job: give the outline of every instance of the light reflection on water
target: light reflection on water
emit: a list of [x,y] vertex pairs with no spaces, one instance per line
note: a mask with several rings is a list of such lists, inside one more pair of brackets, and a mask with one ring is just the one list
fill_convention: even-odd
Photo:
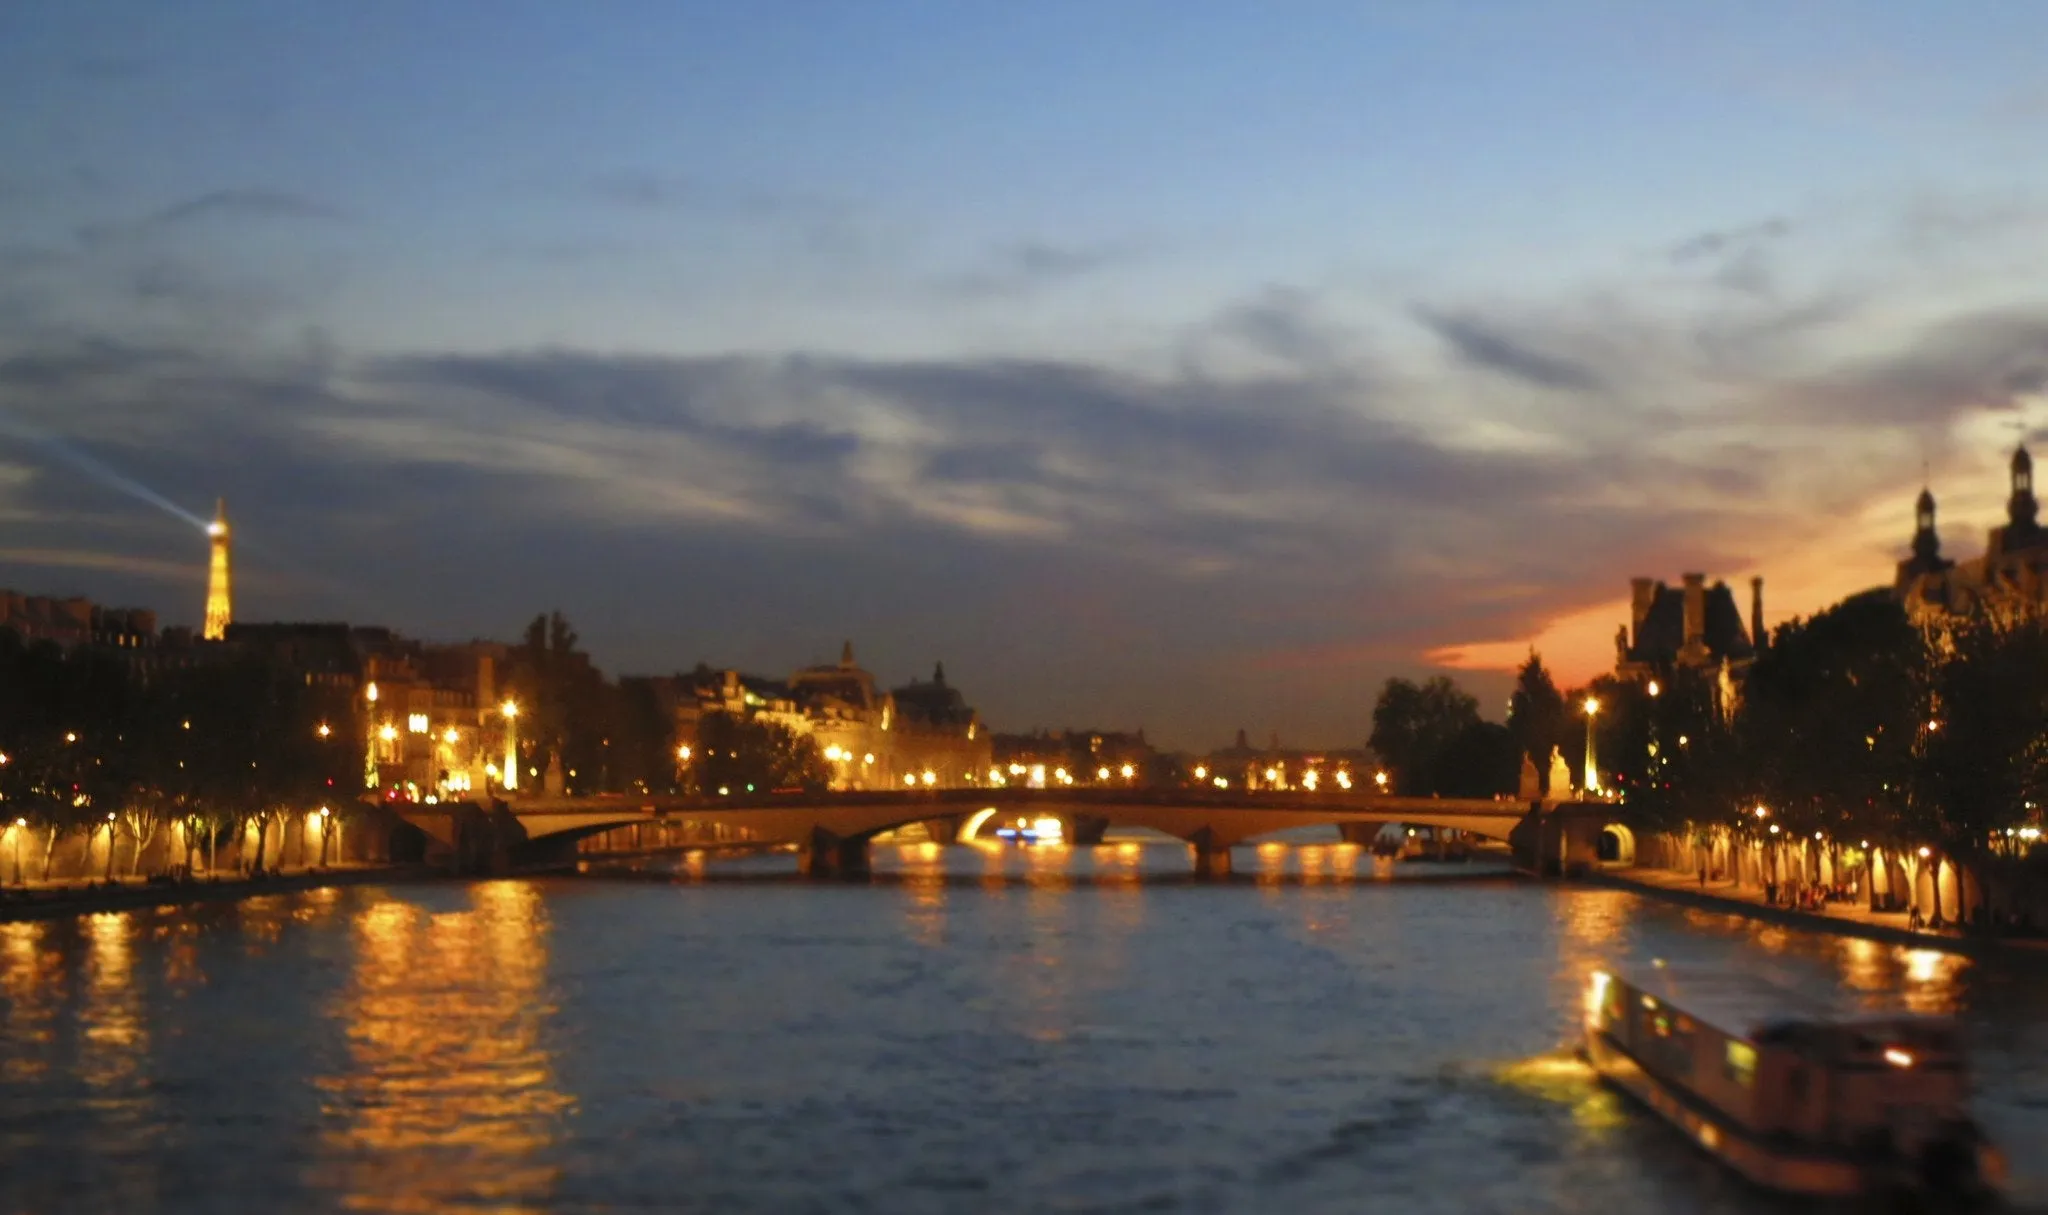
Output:
[[558,1168],[543,1155],[574,1102],[556,1088],[542,1035],[553,1010],[547,990],[547,911],[538,886],[522,882],[488,882],[471,887],[472,907],[432,913],[398,900],[371,903],[354,917],[358,964],[332,1019],[346,1030],[350,1050],[344,1071],[314,1080],[325,1095],[331,1154],[312,1169],[313,1188],[337,1194],[351,1210],[434,1212],[463,1201],[509,1212],[546,1210]]
[[26,1210],[591,1211],[637,1209],[957,1211],[1063,1209],[1705,1212],[1773,1209],[1591,1078],[1567,1049],[1591,969],[1677,963],[1743,967],[1843,1001],[1958,1012],[1979,1044],[1984,1112],[2020,1170],[2023,1202],[2046,1193],[2031,1161],[2048,1159],[2048,977],[2027,967],[1796,933],[1646,902],[1628,893],[1489,880],[1401,882],[1401,874],[1465,875],[1471,867],[1392,865],[1350,845],[1238,849],[1238,881],[1188,881],[1184,849],[1115,839],[1091,848],[880,846],[874,882],[809,884],[787,878],[788,859],[681,862],[676,882],[524,881],[317,892],[189,912],[0,927],[0,1150]]

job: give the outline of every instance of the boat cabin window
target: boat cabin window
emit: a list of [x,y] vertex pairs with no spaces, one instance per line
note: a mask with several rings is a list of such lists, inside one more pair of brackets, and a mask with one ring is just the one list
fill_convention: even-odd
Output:
[[1688,1017],[1667,1007],[1644,1014],[1648,1036],[1638,1040],[1645,1059],[1667,1075],[1688,1076],[1693,1069],[1695,1023]]
[[1756,1051],[1749,1043],[1730,1039],[1726,1044],[1724,1063],[1724,1073],[1729,1080],[1745,1087],[1753,1086],[1756,1072]]

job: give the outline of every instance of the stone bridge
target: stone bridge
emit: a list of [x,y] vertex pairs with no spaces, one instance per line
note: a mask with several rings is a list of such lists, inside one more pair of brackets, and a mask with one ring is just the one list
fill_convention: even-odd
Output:
[[1456,829],[1514,844],[1528,868],[1567,870],[1594,862],[1600,833],[1615,820],[1614,808],[1602,803],[1535,804],[1512,800],[1393,797],[1364,791],[1221,791],[1201,789],[986,789],[754,795],[745,797],[617,796],[523,798],[485,808],[470,804],[406,807],[404,817],[424,831],[461,869],[572,860],[576,841],[601,833],[637,828],[620,851],[656,851],[718,843],[796,847],[803,872],[818,876],[865,872],[869,842],[878,835],[918,823],[938,839],[971,838],[985,823],[1050,817],[1061,821],[1064,838],[1082,844],[1097,843],[1108,826],[1149,828],[1188,842],[1198,875],[1227,876],[1232,846],[1287,829],[1335,825],[1353,838],[1389,823]]

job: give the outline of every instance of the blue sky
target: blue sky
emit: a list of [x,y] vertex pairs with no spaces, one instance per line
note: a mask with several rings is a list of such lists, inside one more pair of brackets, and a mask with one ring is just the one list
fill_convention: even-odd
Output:
[[[1461,653],[1483,665],[1539,641],[1585,674],[1631,573],[1766,574],[1779,616],[1887,576],[1925,462],[1964,552],[1995,510],[2002,448],[2032,425],[2047,361],[2047,88],[2037,70],[2048,11],[2028,4],[1289,4],[65,3],[0,10],[0,410],[196,508],[226,493],[249,543],[244,615],[376,617],[427,636],[508,633],[531,610],[561,606],[611,669],[729,662],[773,670],[831,654],[849,633],[892,679],[944,658],[999,726],[1138,723],[1195,744],[1237,727],[1331,744],[1359,738],[1377,680]],[[184,528],[19,438],[0,449],[0,584],[142,602],[196,618]]]

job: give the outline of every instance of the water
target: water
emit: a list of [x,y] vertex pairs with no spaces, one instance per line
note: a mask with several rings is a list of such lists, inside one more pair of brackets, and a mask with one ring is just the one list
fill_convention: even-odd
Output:
[[1496,881],[1386,882],[1345,849],[1238,854],[1255,872],[1223,886],[1182,881],[1183,850],[1130,844],[1068,854],[884,848],[874,884],[814,886],[770,875],[787,859],[716,868],[684,885],[564,879],[341,890],[0,928],[0,1203],[11,1211],[1327,1211],[1706,1212],[1772,1209],[1644,1115],[1594,1085],[1560,1048],[1573,1033],[1588,969],[1656,957],[1749,966],[1810,989],[1961,1013],[1979,1049],[1983,1114],[2012,1155],[2024,1204],[2048,1196],[2048,976],[2036,970],[1787,932],[1605,892]]

